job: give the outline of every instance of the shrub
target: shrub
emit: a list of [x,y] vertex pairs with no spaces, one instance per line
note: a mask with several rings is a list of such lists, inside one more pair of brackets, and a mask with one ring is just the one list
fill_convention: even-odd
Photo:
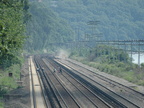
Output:
[[13,72],[13,75],[15,79],[20,79],[20,76],[21,68],[20,64],[15,64],[11,66],[12,67],[7,68],[6,72],[9,73]]
[[125,64],[122,62],[118,62],[117,65],[119,67],[125,67]]
[[7,77],[3,77],[1,78],[0,79],[0,95],[1,95],[12,89],[17,88],[17,85],[13,78]]
[[139,85],[144,86],[144,80],[140,80],[136,83]]
[[141,63],[141,68],[144,68],[144,63]]
[[4,105],[1,101],[0,104],[0,108],[4,108]]
[[138,65],[136,64],[131,63],[130,59],[126,53],[122,51],[116,52],[113,50],[106,50],[111,48],[103,46],[97,46],[97,47],[90,51],[88,57],[83,57],[83,59],[80,59],[82,58],[78,56],[80,55],[74,56],[78,59],[77,60],[85,64],[98,69],[103,72],[105,72],[116,76],[119,77],[123,78],[129,81],[140,85],[144,85],[143,76],[144,78],[144,63],[141,64],[141,71]]

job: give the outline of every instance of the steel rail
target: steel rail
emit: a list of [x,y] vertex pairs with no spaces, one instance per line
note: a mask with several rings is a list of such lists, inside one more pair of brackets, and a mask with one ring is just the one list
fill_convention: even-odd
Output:
[[[95,97],[99,99],[101,101],[102,101],[105,106],[106,107],[111,108],[111,106],[109,105],[103,100],[95,94],[88,88],[85,86],[83,85],[85,84],[83,84],[76,79],[72,76],[66,72],[63,71],[63,74],[60,74],[64,77],[64,78],[68,80],[70,84],[71,83],[76,89],[80,90],[79,91],[80,92],[96,107],[97,108],[99,107],[95,104],[98,104],[93,101],[95,100],[89,99],[93,97],[90,97],[81,91],[80,89],[80,85],[88,91]],[[73,82],[69,80],[72,79],[78,83],[79,84],[76,84],[72,83]],[[54,68],[56,64],[54,64],[50,61],[48,59],[48,62],[50,62],[50,65],[51,63]],[[65,74],[69,75],[68,76],[64,75]],[[79,87],[78,87],[75,85],[79,85]],[[57,67],[58,67],[58,66],[57,65]]]
[[46,77],[46,76],[43,71],[43,66],[42,66],[40,61],[42,61],[37,57],[35,57],[35,61],[38,65],[40,75],[45,88],[47,96],[48,96],[50,103],[52,108],[55,107],[60,106],[58,107],[62,108],[61,104],[60,104],[55,92],[53,89],[52,85],[53,87],[53,85],[50,84],[50,82]]
[[40,84],[42,87],[42,93],[44,98],[45,104],[46,102],[46,107],[48,108],[52,108],[51,102],[49,101],[49,97],[47,92],[45,91],[49,91],[48,90],[45,84],[43,83],[45,83],[44,80],[41,80],[41,76],[39,72],[40,71],[42,71],[38,69],[40,69],[40,66],[35,58],[32,60],[34,61],[34,65],[35,65],[38,76],[40,83]]
[[[66,93],[68,93],[67,98],[63,98],[63,95],[61,95],[61,90],[58,89],[60,86],[58,86],[58,88],[57,87],[55,87],[59,93],[59,94],[67,107],[70,107],[70,105],[67,104],[68,103],[67,100],[69,100],[70,98],[68,98],[69,95],[71,98],[72,99],[71,102],[69,104],[74,103],[72,104],[72,107],[75,107],[76,108],[76,105],[77,107],[80,108],[79,104],[77,103],[77,101],[73,98],[73,96],[68,92],[68,90],[63,86],[63,84],[52,74],[52,76],[48,78],[51,79],[52,82],[52,76],[56,79],[55,81],[58,81],[61,86],[61,87],[65,89],[65,95],[66,95]],[[45,63],[46,68],[47,67],[47,69],[49,69],[51,73],[53,72],[49,68],[46,64],[45,62],[42,62]],[[64,94],[62,93],[62,94]],[[72,100],[74,100],[72,101]],[[73,101],[75,101],[73,102]],[[53,82],[54,83],[54,82]],[[56,84],[57,85],[57,84]],[[74,104],[75,103],[75,104]]]
[[87,81],[78,75],[74,73],[70,70],[61,64],[60,64],[55,61],[54,62],[56,63],[61,66],[61,67],[67,71],[72,75],[78,79],[78,80],[84,84],[86,84],[90,89],[91,87],[91,90],[97,94],[104,100],[110,104],[111,106],[119,108],[119,107],[126,108],[128,108],[126,106],[121,103],[117,100],[112,97],[101,90]]
[[[133,105],[138,108],[140,108],[140,107],[132,102],[121,96],[110,90],[104,86],[92,79],[83,74],[74,69],[75,68],[70,67],[70,68],[71,68],[75,71],[77,72],[75,73],[78,73],[86,77],[99,85],[112,92],[116,95],[122,98],[127,101]],[[98,75],[102,77],[104,77],[103,80],[108,79],[111,81],[109,82],[114,82],[122,86],[125,86],[123,85],[108,78],[98,74]],[[130,89],[143,95],[144,95],[144,94],[141,93],[133,89],[126,86],[125,87]],[[88,70],[90,71],[92,71],[88,69],[77,64],[78,66]],[[92,72],[95,74],[97,74],[97,73]],[[67,65],[69,67],[68,65],[66,64],[64,65]],[[75,63],[74,62],[74,64],[75,64]]]
[[[92,70],[86,68],[80,65],[74,63],[70,61],[67,62],[71,62],[73,64],[83,68],[93,73],[93,74],[97,74],[96,75],[100,77],[98,78],[102,78],[100,79],[107,81],[105,80],[110,80],[108,81],[112,83],[113,82],[126,88],[137,93],[144,98],[144,94],[133,89],[122,84],[110,79],[111,78],[108,78],[97,73],[92,71]],[[73,69],[74,69],[74,68],[73,67]]]
[[[61,90],[62,88],[65,89],[63,86],[60,86],[61,84],[60,83],[58,84],[57,78],[55,81],[57,81],[57,84],[53,85],[55,84],[51,84],[55,82],[54,81],[53,79],[52,81],[52,77],[54,78],[52,75],[51,77],[47,76],[51,74],[47,74],[46,72],[43,72],[44,73],[46,78],[49,79],[50,84],[56,87],[54,89],[56,90],[55,94],[56,94],[58,93],[61,98],[64,103],[65,103],[66,107],[68,107],[68,106],[65,101],[67,101],[66,98],[65,100],[61,94],[61,93],[62,92],[57,89],[60,87]],[[41,63],[40,63],[42,67],[46,68],[45,69],[45,71],[49,70],[48,69],[47,65],[41,60]],[[68,95],[73,99],[70,95],[66,90],[64,90],[65,92],[65,97],[66,95],[68,100],[70,99],[69,97],[68,99]],[[77,105],[79,107],[77,103],[76,105],[75,103],[75,108],[76,106]],[[71,101],[72,104],[72,99]],[[66,94],[67,92],[67,95]],[[58,97],[57,96],[57,98],[58,98]],[[61,103],[60,102],[60,104],[61,104]],[[74,104],[73,105],[74,107]],[[56,92],[57,92],[57,93],[56,93]]]

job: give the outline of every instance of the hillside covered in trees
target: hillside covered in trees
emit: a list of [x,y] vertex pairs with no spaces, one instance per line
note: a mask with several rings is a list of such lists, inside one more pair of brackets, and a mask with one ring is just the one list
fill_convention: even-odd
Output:
[[[143,37],[144,31],[144,1],[142,0],[114,0],[116,1],[111,0],[107,1],[108,0],[41,0],[41,2],[36,0],[30,0],[30,12],[32,17],[27,26],[27,34],[29,37],[25,46],[27,50],[32,51],[48,49],[49,46],[53,49],[55,49],[50,46],[51,43],[56,43],[85,40],[116,40],[139,39],[144,39]],[[99,23],[95,25],[89,24],[90,21],[94,22],[96,21]]]
[[59,17],[58,16],[53,10],[51,10],[49,6],[44,2],[31,1],[30,4],[30,8],[29,10],[31,14],[31,18],[27,26],[27,34],[29,37],[27,41],[26,46],[25,46],[27,50],[33,52],[31,51],[36,51],[40,50],[41,51],[45,49],[47,49],[51,47],[50,44],[55,43],[61,43],[71,41],[73,40],[73,32],[71,28],[65,20]]
[[[144,1],[142,0],[54,0],[43,0],[43,2],[44,2],[51,6],[51,7],[54,11],[58,13],[59,16],[67,20],[68,22],[79,37],[79,39],[84,40],[87,33],[94,36],[92,32],[91,34],[91,26],[87,24],[87,22],[92,21],[100,21],[100,23],[96,26],[95,30],[95,34],[101,34],[101,38],[98,39],[109,40],[115,40],[140,39],[144,39],[144,35],[143,37],[144,31]],[[79,29],[79,31],[76,30]]]

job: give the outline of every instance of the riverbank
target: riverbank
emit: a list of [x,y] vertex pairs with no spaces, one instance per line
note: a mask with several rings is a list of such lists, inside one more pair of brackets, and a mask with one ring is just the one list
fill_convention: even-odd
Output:
[[101,71],[102,72],[103,72],[116,76],[120,78],[122,78],[132,83],[142,86],[144,86],[144,67],[139,68],[137,64],[130,65],[126,63],[118,62],[120,63],[111,64],[105,63],[101,63],[87,60],[86,58],[82,57],[75,57],[77,56],[73,57],[75,56],[71,57],[73,59],[87,65],[97,69]]

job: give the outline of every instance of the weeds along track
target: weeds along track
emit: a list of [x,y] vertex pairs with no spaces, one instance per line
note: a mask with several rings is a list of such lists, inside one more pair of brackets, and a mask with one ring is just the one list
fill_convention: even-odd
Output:
[[67,67],[73,71],[76,75],[81,77],[94,85],[103,91],[104,91],[110,94],[111,96],[112,97],[122,103],[126,106],[132,108],[144,108],[144,94],[141,93],[131,88],[121,84],[117,82],[112,80],[109,78],[103,76],[81,65],[79,65],[76,63],[68,61],[62,62],[62,64],[61,61],[57,59],[55,61],[58,63],[60,63],[63,65],[63,66]]
[[46,94],[48,98],[47,102],[48,101],[49,101],[51,105],[52,108],[80,108],[79,104],[77,102],[71,95],[68,91],[59,80],[60,79],[56,79],[58,78],[54,76],[52,72],[45,63],[40,56],[35,56],[34,58],[35,64],[36,62],[37,69],[41,77],[45,90]]

